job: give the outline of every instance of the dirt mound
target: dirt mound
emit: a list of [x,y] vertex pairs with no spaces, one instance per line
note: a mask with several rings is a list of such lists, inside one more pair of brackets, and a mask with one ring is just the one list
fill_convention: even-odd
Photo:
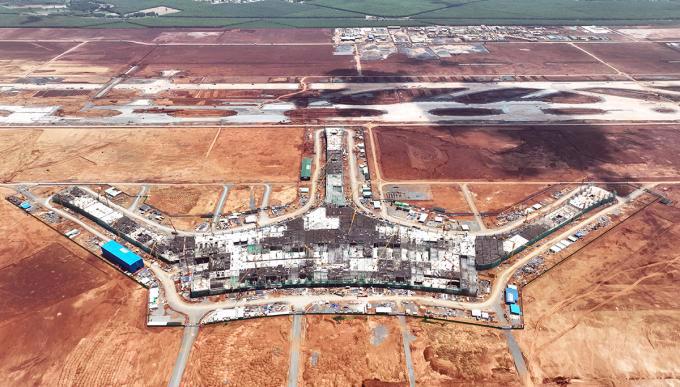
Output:
[[607,112],[601,109],[589,108],[546,108],[541,110],[546,114],[559,115],[587,115],[602,114]]
[[676,110],[670,108],[666,108],[660,107],[662,108],[658,108],[652,109],[658,113],[671,114],[676,112]]
[[479,104],[492,103],[506,101],[510,101],[537,91],[540,89],[524,88],[508,88],[506,89],[501,89],[478,92],[467,94],[452,98],[455,102],[470,104]]
[[385,111],[374,109],[359,108],[353,109],[320,108],[303,108],[285,112],[285,115],[289,117],[294,122],[304,122],[308,120],[319,120],[335,118],[341,118],[372,117],[379,116],[385,114]]
[[507,342],[502,332],[493,329],[449,323],[438,323],[424,320],[414,319],[409,321],[409,327],[416,340],[411,343],[411,348],[416,379],[423,385],[448,385],[468,383],[480,384],[491,383],[497,383],[501,385],[514,385],[518,383],[518,378],[512,358],[507,347]]
[[466,90],[468,88],[438,88],[434,89],[390,89],[370,91],[331,97],[329,101],[336,104],[361,105],[380,104],[393,104],[406,102],[440,100],[449,94]]
[[135,109],[134,113],[168,114],[173,117],[226,117],[235,115],[238,113],[232,110],[210,109],[182,109],[160,108],[150,108],[146,109]]
[[389,382],[383,381],[376,379],[367,379],[369,380],[364,380],[361,385],[363,387],[405,387],[409,385],[407,382]]
[[434,115],[441,116],[477,116],[496,115],[501,114],[504,112],[500,109],[474,108],[439,108],[430,110],[429,113]]
[[565,103],[576,104],[597,103],[602,101],[603,99],[595,96],[585,95],[571,92],[563,91],[550,94],[536,97],[525,98],[521,98],[521,100],[526,101],[537,101],[553,103]]

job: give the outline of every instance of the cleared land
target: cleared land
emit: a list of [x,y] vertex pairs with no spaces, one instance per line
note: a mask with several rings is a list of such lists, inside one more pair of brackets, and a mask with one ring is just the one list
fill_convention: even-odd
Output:
[[648,42],[626,42],[613,45],[605,44],[579,44],[580,47],[586,50],[617,69],[632,76],[655,75],[676,75],[680,74],[680,51],[674,49],[668,46],[664,43]]
[[192,349],[189,361],[183,377],[182,385],[191,386],[223,385],[246,386],[266,386],[277,387],[285,385],[289,362],[289,339],[291,327],[290,317],[264,318],[202,327]]
[[299,76],[356,75],[354,60],[352,56],[339,56],[333,55],[333,47],[328,45],[233,46],[223,47],[193,45],[183,46],[181,51],[172,46],[159,46],[141,61],[142,69],[136,74],[142,76],[157,76],[161,71],[173,69],[181,71],[183,75],[194,77],[211,77],[248,79],[252,77],[285,76]]
[[409,58],[404,55],[393,55],[382,61],[362,61],[363,75],[422,75],[426,74],[441,75],[541,75],[590,75],[615,74],[611,69],[585,53],[568,44],[558,43],[485,43],[488,53],[473,53],[437,60],[421,60]]
[[[233,187],[230,187],[227,198],[223,207],[222,212],[225,214],[232,212],[238,212],[250,209],[250,203],[251,195],[255,195],[254,189],[249,186],[237,186]],[[256,198],[253,199],[257,202]]]
[[680,144],[680,133],[678,127],[640,124],[639,126],[600,126],[594,125],[562,126],[522,125],[498,127],[488,126],[410,127],[379,127],[374,129],[380,166],[384,178],[391,180],[530,180],[553,181],[578,180],[587,177],[602,179],[608,178],[625,180],[674,178],[680,176],[680,156],[676,150]]
[[297,199],[298,195],[298,185],[279,185],[277,186],[273,186],[270,195],[269,202],[269,206],[277,206],[284,205],[292,203]]
[[[0,269],[0,285],[3,296],[3,315],[0,319],[0,339],[6,347],[22,350],[8,350],[0,352],[0,375],[9,385],[54,385],[63,386],[122,385],[135,384],[142,380],[149,385],[167,385],[180,342],[181,329],[150,329],[146,327],[145,311],[147,300],[147,291],[121,275],[98,258],[79,248],[51,229],[7,203],[4,198],[8,191],[0,190],[4,199],[0,201],[0,211],[6,216],[0,229],[0,238],[4,241],[0,256],[4,265]],[[157,371],[149,372],[150,367]]]
[[0,43],[0,51],[2,55],[0,58],[0,79],[10,81],[15,78],[24,76],[29,73],[43,63],[57,56],[77,44],[70,42],[25,42],[5,41]]
[[148,199],[144,202],[170,215],[200,215],[209,214],[213,212],[221,191],[221,187],[217,186],[155,186],[147,193]]
[[299,128],[230,128],[219,133],[214,128],[199,128],[87,129],[26,129],[0,130],[0,148],[4,152],[0,164],[0,181],[75,181],[150,182],[214,182],[218,183],[246,181],[289,182],[298,180],[303,129]]
[[299,384],[307,386],[337,386],[386,385],[393,383],[399,386],[407,384],[406,367],[402,344],[402,337],[397,319],[384,317],[346,316],[306,316],[304,320],[304,335],[301,346]]
[[477,209],[482,213],[489,212],[496,213],[521,202],[533,195],[545,191],[550,185],[519,184],[515,185],[503,184],[505,185],[479,184],[470,184],[468,187],[474,198]]
[[75,81],[106,82],[110,77],[123,74],[153,50],[153,46],[143,45],[127,42],[88,42],[67,53],[51,63],[41,67],[40,71],[34,72],[33,76],[50,76],[59,77],[69,81]]
[[532,379],[537,383],[568,381],[587,384],[668,383],[672,384],[680,380],[680,363],[677,354],[680,350],[680,304],[678,300],[678,272],[680,268],[680,209],[656,203],[645,209],[596,240],[567,260],[523,289],[526,330],[516,334],[529,368]]
[[457,185],[431,185],[429,186],[432,197],[431,200],[421,201],[417,201],[409,200],[408,202],[417,206],[430,207],[440,207],[454,213],[467,212],[471,211],[459,186]]
[[504,385],[520,385],[520,381],[507,345],[505,335],[499,330],[460,324],[416,319],[410,319],[408,323],[409,329],[415,340],[411,342],[411,349],[417,385],[439,386],[463,385],[467,384]]

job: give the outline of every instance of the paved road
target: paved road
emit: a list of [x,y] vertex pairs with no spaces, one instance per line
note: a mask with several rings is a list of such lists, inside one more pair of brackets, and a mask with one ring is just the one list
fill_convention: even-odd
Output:
[[478,224],[479,230],[481,231],[485,231],[486,227],[482,218],[477,208],[473,197],[468,188],[467,184],[461,184],[460,187],[466,201],[470,209],[473,213],[475,220]]
[[505,330],[504,332],[507,340],[508,346],[521,381],[526,385],[531,384],[531,380],[528,374],[528,370],[525,362],[520,348],[514,337],[512,330]]
[[[532,385],[531,381],[528,375],[528,370],[520,348],[514,337],[513,332],[508,329],[504,331],[508,345],[509,351],[512,357],[521,381],[526,385]],[[499,302],[494,305],[494,310],[501,324],[507,326],[511,326],[505,317],[502,300],[498,300]]]
[[268,221],[269,217],[267,209],[269,205],[270,197],[272,188],[271,184],[265,184],[265,190],[263,196],[262,202],[260,207],[259,216],[258,222],[260,223]]
[[168,386],[171,387],[179,387],[181,382],[184,371],[195,340],[199,330],[199,325],[189,325],[184,328],[182,340],[178,354]]
[[398,316],[398,317],[402,334],[402,339],[408,375],[410,387],[415,387],[416,383],[415,372],[413,367],[412,356],[410,348],[410,344],[412,337],[408,329],[405,317],[402,315]]
[[139,206],[140,202],[147,194],[149,190],[149,186],[150,185],[146,184],[140,187],[140,190],[136,196],[134,201],[133,202],[128,208],[128,210],[132,211],[136,211],[136,210]]
[[297,314],[293,316],[293,320],[291,338],[290,356],[289,365],[288,380],[287,387],[297,387],[298,376],[299,372],[300,358],[301,332],[302,320],[303,315]]
[[229,185],[223,185],[223,189],[220,197],[214,208],[214,210],[211,227],[212,230],[215,231],[225,202],[228,196],[229,189]]

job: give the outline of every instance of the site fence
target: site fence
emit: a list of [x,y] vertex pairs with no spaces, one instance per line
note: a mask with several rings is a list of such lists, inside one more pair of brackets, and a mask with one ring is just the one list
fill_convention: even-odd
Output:
[[567,225],[572,223],[576,219],[598,207],[605,205],[614,201],[615,195],[612,195],[589,206],[583,209],[564,222],[541,233],[527,242],[508,253],[501,256],[495,261],[483,264],[480,264],[476,266],[478,270],[487,270],[496,267],[506,260],[523,251],[538,241],[547,237]]
[[128,242],[139,248],[145,252],[155,257],[163,260],[167,262],[160,254],[154,254],[151,249],[140,242],[129,236],[119,230],[115,229],[112,225],[108,224],[96,217],[90,214],[78,207],[68,202],[60,200],[58,196],[55,196],[53,199],[55,202],[71,210],[84,216],[88,219],[94,222],[98,225],[111,232]]
[[237,292],[276,289],[313,288],[339,288],[344,287],[367,288],[371,287],[419,291],[434,293],[442,293],[458,295],[468,295],[472,296],[474,294],[467,294],[458,287],[433,287],[396,282],[388,282],[369,280],[303,280],[299,281],[271,282],[232,281],[232,286],[228,286],[201,291],[192,291],[189,295],[193,298],[220,294]]

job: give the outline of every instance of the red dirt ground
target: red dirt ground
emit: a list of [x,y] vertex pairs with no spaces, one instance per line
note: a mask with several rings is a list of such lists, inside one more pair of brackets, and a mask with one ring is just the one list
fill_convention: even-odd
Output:
[[48,65],[43,66],[39,72],[35,72],[34,75],[63,77],[66,81],[77,81],[106,82],[110,77],[123,74],[152,50],[153,46],[144,45],[126,42],[88,42],[61,57]]
[[77,44],[70,42],[6,42],[0,42],[0,78],[9,82],[14,81],[17,77],[21,77],[41,64],[57,56]]
[[0,375],[7,385],[44,385],[67,386],[122,385],[167,385],[178,350],[182,331],[174,328],[150,329],[146,327],[147,291],[124,276],[97,257],[80,248],[55,231],[5,201],[4,197],[9,191],[1,190],[0,210],[4,220],[0,226],[0,239],[4,241],[0,253],[0,285],[2,289],[3,313],[0,317],[0,340],[6,349],[0,352]]
[[680,209],[656,203],[629,218],[523,289],[523,304],[525,312],[525,329],[516,333],[534,383],[554,383],[560,381],[586,385],[675,385],[680,378],[680,310],[678,278],[680,267]]
[[580,43],[579,46],[621,71],[630,75],[680,75],[680,51],[677,51],[667,46],[663,43],[647,42],[640,42],[634,43],[624,42],[615,44],[590,44]]
[[495,213],[502,211],[511,206],[524,200],[533,194],[544,190],[550,186],[548,185],[520,184],[505,184],[501,185],[487,184],[469,184],[468,188],[472,194],[477,209],[482,213],[490,212]]
[[506,339],[502,332],[498,330],[461,324],[417,319],[408,319],[408,326],[415,339],[411,344],[411,349],[416,380],[418,385],[429,386],[486,385],[511,386],[520,385],[518,376],[511,356],[508,349]]
[[624,179],[628,180],[673,178],[680,176],[680,154],[676,151],[680,145],[680,131],[674,126],[642,125],[634,127],[585,125],[559,126],[552,127],[536,125],[495,127],[491,126],[411,127],[379,127],[374,130],[383,177],[387,180],[511,180],[572,181],[587,177]]
[[405,102],[428,100],[435,98],[443,94],[453,93],[466,90],[466,88],[441,88],[437,89],[392,89],[378,90],[335,96],[329,96],[328,100],[333,103],[338,104],[362,105],[379,104],[393,104]]
[[195,45],[191,46],[183,46],[181,51],[172,46],[160,46],[155,49],[141,62],[142,68],[135,74],[143,76],[155,76],[161,71],[170,69],[182,71],[187,76],[231,77],[235,76],[244,78],[264,76],[356,75],[355,64],[352,56],[339,56],[333,55],[333,47],[329,45],[247,46],[232,46],[220,48],[214,46]]
[[440,60],[427,61],[411,59],[403,55],[394,55],[383,61],[362,61],[362,70],[365,75],[395,74],[411,75],[444,74],[457,75],[500,75],[504,74],[515,75],[580,75],[613,74],[612,70],[569,44],[555,43],[487,43],[488,54],[464,54]]
[[57,62],[63,62],[80,63],[96,65],[108,65],[112,64],[119,65],[132,65],[140,60],[151,51],[153,50],[153,46],[142,45],[128,42],[89,42],[59,58]]
[[434,185],[430,185],[430,189],[432,197],[431,200],[423,201],[408,201],[413,205],[421,207],[426,207],[430,208],[435,207],[440,207],[445,209],[449,212],[456,213],[472,213],[459,186],[457,185],[448,185],[436,184]]
[[37,129],[25,128],[3,131],[0,141],[3,156],[0,160],[0,181],[20,180],[57,181],[97,181],[104,180],[124,182],[144,181],[149,182],[240,182],[244,181],[291,182],[298,180],[301,153],[306,145],[302,137],[304,130],[300,128],[238,128],[232,127],[221,131],[217,128],[131,128],[103,130],[97,129]]
[[[311,315],[304,318],[304,330],[301,347],[298,385],[327,387],[344,386],[384,386],[391,382],[400,387],[407,385],[406,367],[401,334],[398,320],[394,317],[366,316],[319,316]],[[375,331],[384,333],[382,340],[375,340]],[[315,355],[318,358],[315,365],[312,360]]]
[[276,387],[285,385],[289,365],[291,317],[281,316],[211,325],[202,327],[192,349],[188,364],[183,377],[183,386],[267,386]]
[[72,42],[27,42],[5,41],[0,41],[0,51],[2,55],[0,58],[0,62],[16,60],[46,61],[55,57],[77,44]]
[[301,43],[326,43],[331,41],[333,31],[329,29],[255,29],[187,28],[108,29],[43,28],[0,28],[0,39],[11,40],[51,40],[56,36],[65,40],[101,40],[115,38],[125,40],[160,43],[286,43],[291,41]]
[[298,122],[302,123],[307,122],[310,120],[319,120],[343,117],[370,117],[379,116],[385,113],[384,111],[375,109],[359,108],[345,108],[341,109],[329,108],[298,108],[300,109],[286,111],[284,114],[289,117],[291,121],[295,123]]

